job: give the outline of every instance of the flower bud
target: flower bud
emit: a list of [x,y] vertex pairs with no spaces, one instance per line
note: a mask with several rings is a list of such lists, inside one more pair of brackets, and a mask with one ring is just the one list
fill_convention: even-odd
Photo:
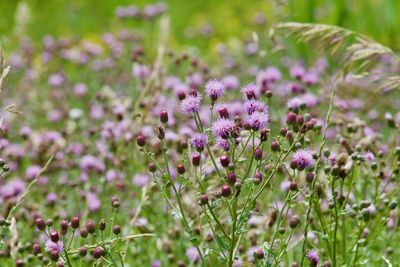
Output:
[[104,231],[106,227],[106,223],[104,219],[102,219],[99,223],[99,229],[100,231]]
[[71,221],[71,226],[74,230],[75,229],[79,228],[80,220],[78,216],[76,216],[72,218]]
[[52,242],[57,243],[59,240],[59,235],[57,231],[53,230],[51,230],[49,235]]
[[140,148],[141,147],[145,146],[146,143],[145,138],[143,135],[140,135],[136,137],[137,144]]
[[177,172],[182,175],[183,174],[185,173],[185,168],[183,164],[181,163],[179,163],[176,168],[177,168]]
[[202,206],[207,204],[208,202],[208,196],[205,194],[201,196],[199,200],[200,204],[201,206],[202,204]]
[[257,160],[261,160],[263,155],[263,151],[259,148],[257,148],[254,152],[254,158]]
[[121,227],[118,225],[114,225],[112,229],[112,230],[115,235],[119,235],[121,232]]
[[36,227],[39,228],[37,229],[41,231],[45,230],[46,226],[46,224],[42,218],[37,218],[35,221]]
[[168,122],[168,112],[166,110],[162,110],[160,113],[160,121],[165,124],[166,123]]
[[223,185],[221,188],[221,195],[225,197],[229,197],[231,194],[231,189],[229,185]]
[[271,142],[271,150],[274,152],[279,152],[281,150],[280,147],[280,143],[279,145],[278,141],[275,141],[275,140]]
[[292,125],[296,122],[297,116],[295,113],[291,112],[289,112],[286,119],[286,122],[288,125]]
[[84,257],[87,255],[87,248],[85,247],[80,247],[78,251],[79,256]]
[[86,228],[81,228],[79,232],[79,233],[82,238],[86,238],[88,235],[88,230],[87,232]]
[[101,247],[96,247],[93,252],[93,257],[96,259],[98,259],[104,255],[105,253],[104,249]]
[[230,172],[229,174],[228,172],[227,179],[228,183],[232,185],[235,184],[235,183],[237,179],[237,177],[235,173],[234,172]]
[[85,226],[88,233],[91,234],[95,233],[96,229],[95,225],[92,221],[88,221],[86,224],[86,226]]
[[299,220],[297,216],[292,216],[294,217],[291,217],[289,221],[289,225],[292,229],[296,228],[299,222]]
[[222,155],[220,158],[220,162],[223,167],[227,167],[229,165],[230,161],[229,157],[226,155]]

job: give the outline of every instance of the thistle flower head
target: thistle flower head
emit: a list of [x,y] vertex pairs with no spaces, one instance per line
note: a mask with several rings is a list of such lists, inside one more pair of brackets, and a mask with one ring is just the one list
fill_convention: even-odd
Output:
[[315,249],[312,249],[314,250],[310,250],[307,254],[307,257],[310,262],[310,264],[312,267],[316,267],[318,264],[320,260],[318,253],[319,252]]
[[245,102],[245,106],[246,112],[250,115],[256,111],[261,112],[267,111],[268,108],[267,107],[263,102],[252,99]]
[[195,134],[194,134],[191,140],[191,145],[195,147],[197,151],[201,152],[202,151],[203,151],[205,146],[206,146],[208,142],[208,138],[207,134],[201,133],[197,133]]
[[223,78],[222,82],[225,86],[227,90],[230,90],[238,88],[240,85],[239,81],[237,77],[232,75],[228,75]]
[[256,84],[252,83],[250,83],[242,88],[242,92],[244,93],[248,100],[255,99],[257,94],[258,94],[259,90],[259,89]]
[[191,247],[186,250],[186,255],[189,259],[191,261],[196,263],[200,261],[200,257],[196,248],[195,247]]
[[221,82],[217,80],[211,80],[207,82],[205,86],[205,90],[206,94],[210,97],[210,99],[214,101],[219,97],[220,97],[224,94],[225,90],[225,85]]
[[270,121],[268,110],[266,110],[262,112],[257,111],[251,114],[248,119],[248,122],[253,130],[260,130],[264,128],[267,128],[269,124],[269,119]]
[[292,162],[298,169],[302,170],[308,168],[310,168],[314,166],[315,161],[311,152],[312,151],[306,150],[299,150],[295,152],[292,157]]
[[186,113],[194,113],[199,111],[200,110],[201,98],[198,94],[198,96],[187,95],[185,99],[182,100],[181,105],[182,110]]
[[47,252],[56,251],[58,255],[64,251],[64,245],[62,241],[54,242],[49,239],[48,239],[45,244],[45,249]]
[[291,99],[287,102],[287,107],[291,110],[297,110],[301,107],[300,106],[304,104],[303,100],[302,99],[298,97],[295,97]]
[[225,151],[229,151],[230,147],[230,144],[228,140],[221,138],[217,138],[216,143],[216,145],[220,148]]
[[213,123],[212,127],[212,131],[215,137],[219,137],[225,139],[227,139],[229,136],[231,131],[232,131],[234,124],[232,120],[221,118]]

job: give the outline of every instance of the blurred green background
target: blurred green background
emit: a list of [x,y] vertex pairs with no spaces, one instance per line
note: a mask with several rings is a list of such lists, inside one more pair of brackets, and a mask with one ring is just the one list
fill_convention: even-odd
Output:
[[[236,36],[241,37],[244,31],[251,32],[257,12],[263,13],[267,20],[267,25],[279,21],[319,22],[339,25],[368,35],[374,39],[396,50],[400,50],[400,35],[398,31],[400,27],[400,0],[394,0],[249,0],[230,0],[226,1],[208,0],[166,0],[171,21],[171,41],[176,44],[183,45],[195,45],[204,50],[208,50],[215,44],[219,42],[225,42]],[[4,47],[12,49],[17,38],[21,37],[16,25],[16,11],[23,1],[29,8],[29,15],[24,16],[26,20],[24,31],[33,41],[40,41],[46,34],[89,37],[98,34],[109,31],[123,23],[114,16],[115,8],[120,5],[124,6],[132,4],[140,7],[157,1],[143,0],[4,0],[0,0],[0,39]],[[196,37],[188,38],[188,32],[205,26],[211,26],[213,33],[212,38],[208,39]],[[131,21],[132,26],[141,26],[140,21]]]

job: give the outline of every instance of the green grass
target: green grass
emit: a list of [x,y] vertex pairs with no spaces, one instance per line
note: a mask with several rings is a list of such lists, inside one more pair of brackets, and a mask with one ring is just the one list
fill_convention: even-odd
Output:
[[[400,36],[396,31],[400,25],[400,1],[394,0],[355,0],[351,1],[339,0],[334,1],[316,0],[302,0],[276,1],[255,0],[250,2],[241,0],[220,1],[210,0],[195,1],[177,0],[167,0],[168,7],[171,20],[171,44],[185,47],[194,45],[204,51],[215,51],[215,44],[222,42],[228,42],[237,37],[241,38],[246,31],[247,37],[251,31],[255,30],[252,20],[255,13],[260,12],[265,14],[270,25],[277,21],[291,21],[314,22],[334,24],[364,33],[396,50],[400,50]],[[123,23],[114,17],[114,9],[120,5],[134,4],[140,6],[157,1],[139,0],[98,1],[94,0],[53,0],[49,1],[31,0],[24,1],[18,0],[2,0],[0,4],[0,30],[1,34],[0,39],[5,47],[12,49],[19,36],[15,36],[15,14],[19,5],[24,2],[28,4],[31,15],[31,20],[26,26],[26,34],[35,41],[40,41],[45,34],[92,37],[117,27]],[[187,32],[191,29],[199,29],[204,23],[208,23],[214,28],[214,36],[210,39],[197,37],[188,39]],[[143,27],[143,23],[136,21],[129,23],[123,22],[128,27]]]

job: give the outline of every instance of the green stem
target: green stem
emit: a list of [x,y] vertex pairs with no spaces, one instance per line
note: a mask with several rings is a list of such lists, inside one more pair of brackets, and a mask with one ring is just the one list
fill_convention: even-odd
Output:
[[237,213],[237,196],[235,196],[232,201],[232,210],[231,208],[232,214],[232,221],[231,238],[230,251],[228,261],[228,267],[232,267],[233,265],[234,256],[235,246],[236,233]]

